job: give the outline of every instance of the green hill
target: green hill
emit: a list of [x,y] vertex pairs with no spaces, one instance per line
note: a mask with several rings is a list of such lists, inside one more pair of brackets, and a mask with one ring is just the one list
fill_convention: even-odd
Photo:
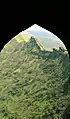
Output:
[[37,43],[35,39],[36,38],[31,37],[31,38],[28,42],[24,42],[24,40],[21,41],[23,42],[19,42],[14,38],[3,48],[0,54],[0,119],[69,119],[70,113],[70,81],[69,77],[70,73],[69,66],[70,66],[69,57],[67,51],[59,49],[60,50],[55,50],[54,48],[53,52],[42,50],[41,49]]

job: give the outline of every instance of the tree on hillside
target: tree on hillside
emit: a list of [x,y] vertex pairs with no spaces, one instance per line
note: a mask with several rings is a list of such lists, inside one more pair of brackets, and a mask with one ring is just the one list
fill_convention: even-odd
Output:
[[66,50],[62,47],[59,47],[59,51],[64,51]]

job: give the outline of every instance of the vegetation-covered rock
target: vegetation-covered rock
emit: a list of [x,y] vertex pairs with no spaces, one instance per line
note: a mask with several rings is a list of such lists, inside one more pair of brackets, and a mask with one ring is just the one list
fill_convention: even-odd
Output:
[[31,38],[28,42],[24,42],[23,38],[21,41],[23,42],[19,42],[14,38],[3,48],[0,54],[0,119],[70,119],[70,81],[69,74],[70,76],[69,57],[67,51],[63,50],[61,49],[63,48],[59,48],[59,50],[53,49],[53,51],[52,52],[44,50],[41,50],[40,46],[37,43],[35,38],[31,37]]

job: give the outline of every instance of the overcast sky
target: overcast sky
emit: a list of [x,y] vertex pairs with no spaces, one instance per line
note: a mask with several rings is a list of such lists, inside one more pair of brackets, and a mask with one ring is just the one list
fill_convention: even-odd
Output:
[[53,46],[55,48],[59,48],[60,46],[65,48],[66,50],[66,48],[62,41],[55,35],[49,31],[35,24],[33,25],[27,29],[25,31],[33,35],[39,39],[40,43],[43,43],[41,44],[45,46],[44,47],[51,50],[52,48],[53,50]]

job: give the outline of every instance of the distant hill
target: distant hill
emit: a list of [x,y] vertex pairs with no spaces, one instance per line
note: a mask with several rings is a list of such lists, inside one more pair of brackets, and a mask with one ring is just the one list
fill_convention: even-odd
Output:
[[25,37],[19,36],[20,37],[15,37],[8,42],[2,50],[0,54],[0,119],[69,119],[70,113],[70,107],[69,109],[70,103],[70,65],[69,56],[67,51],[61,48],[58,50],[54,48],[53,48],[52,52],[50,51],[45,50],[44,48],[36,38],[32,37],[29,39]]

